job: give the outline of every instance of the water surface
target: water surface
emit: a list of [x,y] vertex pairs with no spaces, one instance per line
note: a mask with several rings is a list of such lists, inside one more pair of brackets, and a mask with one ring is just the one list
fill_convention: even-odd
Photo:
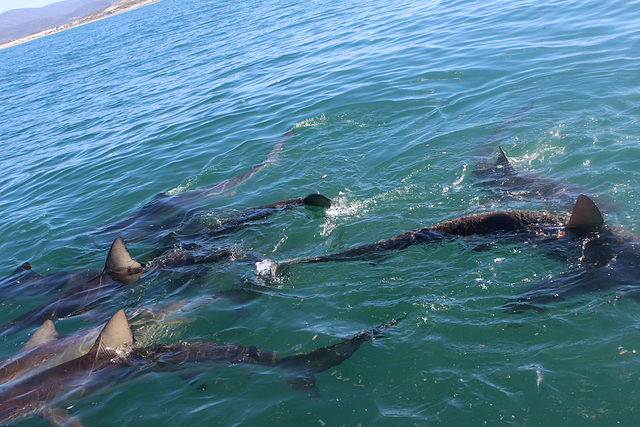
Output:
[[[301,209],[286,211],[225,236],[218,243],[280,260],[338,251],[463,214],[496,208],[571,209],[555,200],[495,198],[491,190],[475,184],[471,171],[479,154],[504,147],[516,168],[578,187],[601,203],[608,222],[637,233],[638,202],[639,116],[640,13],[634,2],[446,1],[412,2],[223,2],[165,1],[0,51],[0,143],[2,147],[0,186],[0,275],[5,276],[27,259],[40,273],[102,267],[114,234],[96,233],[96,228],[135,212],[160,192],[182,192],[220,182],[260,162],[282,135],[294,128],[277,162],[231,192],[207,200],[204,207],[218,218],[248,207],[320,191],[335,202],[324,215]],[[506,313],[502,306],[507,297],[566,270],[566,264],[527,245],[500,241],[480,252],[472,239],[396,252],[377,264],[365,262],[299,266],[284,280],[248,302],[221,300],[194,308],[147,340],[174,341],[195,337],[210,341],[235,341],[288,354],[310,350],[397,316],[404,319],[383,338],[362,347],[349,361],[317,377],[322,396],[312,399],[288,389],[279,372],[242,366],[200,365],[198,371],[160,372],[117,385],[76,401],[74,411],[88,425],[377,425],[481,424],[548,425],[633,423],[637,418],[639,304],[615,291],[583,296],[549,306],[544,312]],[[206,268],[170,270],[146,279],[106,306],[112,311],[228,290],[254,280],[252,263],[225,263]],[[47,295],[3,300],[0,321],[6,321],[47,299]],[[6,338],[0,348],[2,358],[14,352],[28,339],[31,330]],[[146,261],[155,247],[148,240],[128,242],[133,256]],[[510,116],[532,101],[535,106],[502,133],[495,133]],[[59,330],[68,332],[91,324],[75,318],[58,321]],[[46,422],[30,418],[23,425]]]

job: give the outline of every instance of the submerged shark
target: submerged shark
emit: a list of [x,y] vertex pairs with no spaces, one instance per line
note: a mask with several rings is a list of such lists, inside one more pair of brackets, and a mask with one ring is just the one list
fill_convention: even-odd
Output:
[[583,191],[576,186],[567,184],[531,173],[524,173],[515,169],[502,147],[498,145],[498,154],[494,163],[480,163],[473,172],[478,185],[491,190],[496,198],[500,200],[510,199],[523,200],[539,199],[544,201],[556,203],[565,207],[570,206]]
[[[46,320],[32,335],[19,351],[0,361],[0,387],[17,379],[22,379],[86,354],[93,343],[104,327],[106,322],[102,322],[101,326],[92,327],[66,335],[59,334],[51,320]],[[217,296],[201,296],[172,301],[160,302],[126,311],[129,324],[135,326],[137,333],[142,336],[149,335],[148,330],[155,331],[159,330],[163,324],[169,324],[189,322],[188,318],[179,317],[175,318],[174,315],[208,304],[218,298]]]
[[554,256],[560,256],[568,262],[569,268],[565,273],[540,283],[528,290],[511,297],[505,306],[509,311],[520,311],[531,308],[543,310],[546,303],[561,300],[574,295],[601,291],[614,288],[640,300],[640,289],[637,274],[640,269],[640,240],[634,236],[614,233],[605,223],[600,210],[588,196],[580,195],[577,199],[570,215],[531,210],[502,210],[471,214],[441,222],[434,225],[400,233],[392,238],[358,246],[342,252],[276,263],[267,259],[257,263],[258,274],[269,277],[285,273],[288,269],[297,264],[324,262],[341,262],[353,260],[377,260],[389,251],[407,249],[410,245],[440,242],[465,236],[490,234],[495,237],[524,240]]
[[176,194],[162,193],[158,194],[148,203],[137,211],[124,218],[113,223],[98,228],[97,232],[101,234],[114,232],[126,236],[128,240],[137,240],[145,237],[155,231],[174,228],[176,225],[187,222],[202,209],[197,203],[208,197],[221,194],[241,184],[275,161],[286,139],[294,133],[291,129],[278,141],[263,160],[246,171],[216,184],[210,186]]
[[200,241],[213,238],[232,232],[248,223],[258,221],[266,218],[279,211],[292,208],[298,206],[302,206],[312,209],[321,209],[331,207],[331,200],[323,195],[319,194],[311,194],[303,198],[297,198],[289,199],[268,204],[249,208],[221,221],[216,221],[213,225],[204,221],[193,221],[186,226],[172,233],[171,237],[175,240],[179,241],[192,240]]
[[43,274],[37,273],[29,262],[25,262],[9,275],[0,280],[0,294],[2,299],[11,298],[19,296],[31,296],[53,291],[59,291],[71,285],[89,280],[101,272],[99,269],[91,269],[74,272],[59,272],[47,274]]
[[565,273],[537,284],[531,288],[510,298],[504,308],[516,312],[531,308],[544,311],[546,303],[562,300],[574,295],[616,289],[636,299],[640,299],[640,288],[637,273],[640,269],[640,239],[636,236],[615,233],[606,225],[599,209],[588,196],[579,195],[570,215],[531,210],[502,210],[471,214],[447,220],[434,225],[404,232],[388,239],[355,247],[342,252],[276,263],[270,260],[264,260],[256,264],[259,275],[270,277],[285,273],[288,269],[297,264],[324,262],[341,262],[355,260],[378,260],[389,251],[405,249],[414,244],[435,243],[473,235],[490,235],[501,238],[516,239],[535,242],[535,246],[554,256],[560,256],[568,262],[569,268]]
[[[55,405],[71,398],[77,399],[86,393],[107,385],[153,370],[187,362],[226,361],[232,364],[246,363],[276,368],[283,372],[286,381],[292,388],[314,395],[318,394],[315,375],[338,365],[353,355],[363,343],[381,336],[387,328],[397,323],[396,319],[370,330],[363,331],[334,344],[319,348],[310,352],[281,358],[278,353],[232,343],[186,342],[171,344],[156,344],[145,347],[136,344],[123,310],[115,313],[84,354],[58,363],[34,374],[22,377],[18,376],[11,381],[0,385],[0,424],[33,414],[39,414],[55,424],[79,423],[78,419],[70,419],[64,410],[55,409]],[[47,329],[40,334],[36,347],[46,347],[59,340],[53,324],[41,327]]]
[[501,201],[510,200],[522,200],[526,201],[534,199],[542,200],[563,208],[569,208],[580,194],[586,191],[578,186],[555,180],[529,172],[518,171],[513,167],[513,163],[507,156],[503,147],[498,143],[504,132],[520,121],[523,115],[533,108],[534,103],[530,102],[515,113],[487,140],[483,143],[476,156],[476,163],[472,170],[475,184],[492,193],[492,199]]
[[640,268],[640,239],[636,236],[626,233],[616,233],[603,223],[600,227],[585,229],[579,234],[577,259],[568,271],[548,280],[539,282],[529,289],[511,297],[505,306],[509,311],[518,312],[527,309],[534,309],[542,312],[549,302],[560,301],[573,296],[605,291],[614,289],[624,295],[640,301],[640,283],[638,275]]

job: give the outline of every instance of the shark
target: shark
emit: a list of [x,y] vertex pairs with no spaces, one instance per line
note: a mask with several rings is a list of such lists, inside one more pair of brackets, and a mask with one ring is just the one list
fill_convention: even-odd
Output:
[[101,269],[87,269],[75,272],[58,272],[45,274],[41,274],[35,271],[29,261],[22,264],[9,275],[0,280],[0,293],[3,299],[7,299],[19,297],[38,295],[44,292],[59,291],[71,285],[86,281],[94,277],[100,273]]
[[223,260],[233,258],[235,251],[231,249],[206,248],[198,250],[186,250],[178,248],[155,258],[144,264],[139,263],[130,254],[122,238],[118,237],[113,242],[108,253],[104,268],[100,274],[90,280],[74,285],[55,297],[30,310],[24,312],[0,327],[0,334],[7,335],[41,323],[48,319],[54,319],[79,314],[110,298],[121,288],[138,280],[143,274],[159,268],[217,262]]
[[[320,393],[316,385],[316,375],[340,364],[351,357],[365,342],[381,337],[389,327],[398,323],[397,318],[371,329],[365,330],[343,339],[339,342],[304,353],[283,357],[276,351],[264,350],[235,343],[198,342],[160,343],[144,346],[138,344],[131,331],[124,310],[119,310],[110,319],[91,343],[88,350],[79,356],[68,358],[37,372],[0,385],[0,424],[37,414],[46,418],[53,424],[79,424],[80,420],[69,416],[64,410],[56,409],[56,405],[69,400],[78,399],[85,394],[103,387],[155,370],[181,365],[187,362],[227,362],[233,364],[247,364],[263,366],[281,371],[287,384],[293,389],[315,396]],[[39,346],[48,346],[60,339],[55,327],[47,325],[38,338]]]
[[574,296],[615,290],[625,296],[640,301],[640,290],[637,273],[640,269],[640,239],[631,233],[615,230],[607,224],[602,223],[599,227],[585,227],[577,237],[577,255],[567,271],[548,280],[536,282],[531,288],[510,297],[505,305],[506,311],[519,312],[530,309],[543,312],[550,303],[562,301]]
[[476,162],[472,169],[472,174],[475,181],[474,185],[492,193],[490,198],[494,201],[505,201],[516,200],[520,201],[539,200],[564,208],[570,208],[578,196],[584,193],[585,189],[579,186],[545,177],[538,174],[518,170],[514,167],[513,162],[507,155],[503,146],[498,143],[505,132],[520,121],[525,114],[533,108],[534,102],[529,102],[505,121],[502,126],[491,135],[481,146],[477,151]]
[[549,303],[562,301],[574,296],[601,292],[614,289],[633,299],[640,300],[640,290],[637,274],[640,269],[640,239],[635,235],[616,231],[606,223],[600,210],[593,200],[585,195],[578,195],[571,213],[551,213],[547,211],[511,209],[474,213],[446,220],[433,225],[404,232],[390,238],[359,246],[335,253],[277,263],[268,259],[256,263],[257,274],[271,278],[284,274],[292,267],[298,264],[360,260],[378,261],[390,251],[403,250],[413,245],[435,243],[476,235],[488,235],[502,239],[513,239],[529,242],[549,255],[566,261],[568,266],[566,271],[550,279],[535,283],[531,288],[510,297],[504,305],[505,311],[518,312],[530,309],[544,311]]
[[[0,387],[17,379],[22,379],[81,356],[87,353],[90,347],[106,324],[106,320],[99,326],[91,327],[65,335],[58,332],[52,320],[46,320],[31,336],[19,351],[0,361]],[[177,314],[192,310],[215,301],[219,297],[212,295],[202,295],[197,297],[191,297],[173,301],[164,301],[127,310],[127,318],[130,325],[135,327],[139,338],[148,335],[147,330],[156,330],[166,323],[189,322],[189,318],[173,317]]]
[[554,203],[564,207],[569,207],[584,190],[577,186],[565,183],[531,173],[526,173],[515,169],[511,161],[507,156],[502,146],[498,146],[495,162],[482,162],[474,170],[474,176],[476,180],[476,184],[492,192],[496,199],[503,201],[508,200],[529,200],[536,199]]
[[151,201],[135,212],[120,220],[103,226],[93,231],[99,234],[110,234],[115,232],[126,236],[128,240],[140,240],[148,237],[152,232],[175,228],[176,224],[187,222],[193,217],[201,212],[200,202],[212,196],[220,195],[227,192],[245,182],[262,170],[275,162],[286,140],[294,133],[292,128],[282,136],[261,162],[252,166],[246,171],[213,185],[180,193],[172,194],[168,192],[157,194]]
[[166,238],[165,241],[202,241],[208,239],[214,239],[222,235],[230,233],[247,224],[265,219],[270,216],[279,211],[290,209],[294,207],[301,206],[311,210],[319,210],[331,207],[331,200],[322,194],[313,193],[305,197],[294,198],[248,208],[223,220],[220,220],[213,223],[206,221],[207,216],[189,223],[169,235],[170,238]]
[[403,232],[390,238],[362,245],[340,252],[299,259],[285,261],[277,263],[268,259],[257,262],[256,266],[259,276],[273,277],[288,271],[293,265],[326,262],[342,262],[356,260],[378,260],[390,251],[403,250],[415,244],[435,243],[466,236],[495,234],[511,238],[530,239],[534,238],[542,242],[553,243],[563,237],[563,243],[571,241],[574,247],[579,239],[571,239],[565,236],[582,236],[586,230],[598,230],[603,226],[604,220],[600,211],[593,201],[587,195],[581,195],[576,200],[571,215],[564,213],[553,213],[543,210],[527,210],[509,209],[474,213],[446,220],[433,225]]

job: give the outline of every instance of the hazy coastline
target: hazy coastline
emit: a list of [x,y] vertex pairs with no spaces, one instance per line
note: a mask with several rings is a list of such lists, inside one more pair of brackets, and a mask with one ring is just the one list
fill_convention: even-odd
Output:
[[26,36],[17,38],[6,42],[0,43],[0,49],[14,46],[32,40],[62,31],[92,22],[141,7],[150,4],[157,2],[162,0],[120,0],[98,11],[76,19],[68,23],[43,30],[36,31]]

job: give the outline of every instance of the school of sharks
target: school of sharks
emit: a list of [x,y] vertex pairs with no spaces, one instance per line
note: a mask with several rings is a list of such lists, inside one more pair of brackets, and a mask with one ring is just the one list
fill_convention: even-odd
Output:
[[[530,309],[542,311],[552,304],[577,294],[598,292],[614,287],[631,296],[638,283],[634,274],[640,264],[640,250],[634,236],[615,233],[606,223],[598,206],[585,191],[518,171],[512,165],[504,149],[496,144],[502,134],[532,108],[532,102],[514,114],[485,144],[476,164],[474,175],[479,185],[491,187],[501,198],[505,208],[449,218],[430,226],[414,229],[339,252],[289,260],[272,260],[258,254],[216,245],[218,237],[284,210],[301,209],[320,211],[331,207],[331,200],[322,194],[311,194],[248,208],[213,224],[201,220],[204,211],[200,203],[209,196],[232,190],[272,163],[293,131],[284,135],[261,162],[242,173],[215,185],[176,194],[160,193],[140,210],[118,221],[92,230],[97,235],[112,237],[103,269],[39,274],[47,266],[33,266],[27,261],[0,282],[3,299],[8,300],[17,295],[46,294],[51,298],[37,307],[24,311],[0,327],[0,337],[21,333],[27,341],[20,350],[0,362],[0,424],[31,416],[40,416],[57,425],[82,425],[82,420],[65,409],[70,403],[85,395],[108,385],[126,386],[126,380],[169,365],[177,369],[188,363],[220,362],[259,365],[278,373],[293,391],[315,396],[321,393],[315,377],[349,359],[363,344],[400,328],[399,318],[381,319],[377,325],[310,352],[283,356],[276,351],[259,349],[247,343],[204,342],[184,337],[183,341],[142,344],[131,331],[132,318],[145,323],[143,313],[153,313],[153,321],[188,304],[186,300],[171,304],[141,305],[137,310],[106,312],[102,303],[136,286],[140,279],[161,269],[197,270],[204,265],[229,262],[244,263],[254,268],[255,287],[268,287],[298,264],[363,260],[379,261],[416,244],[429,245],[476,235],[490,235],[496,241],[522,241],[534,243],[530,247],[566,261],[566,273],[534,285],[504,302],[505,316]],[[514,196],[566,204],[566,212],[509,209],[508,202]],[[63,336],[56,329],[55,320],[88,314],[98,325]],[[155,248],[155,256],[145,262],[133,259],[125,243],[150,238],[152,229]],[[249,298],[260,297],[249,288],[238,290]]]

